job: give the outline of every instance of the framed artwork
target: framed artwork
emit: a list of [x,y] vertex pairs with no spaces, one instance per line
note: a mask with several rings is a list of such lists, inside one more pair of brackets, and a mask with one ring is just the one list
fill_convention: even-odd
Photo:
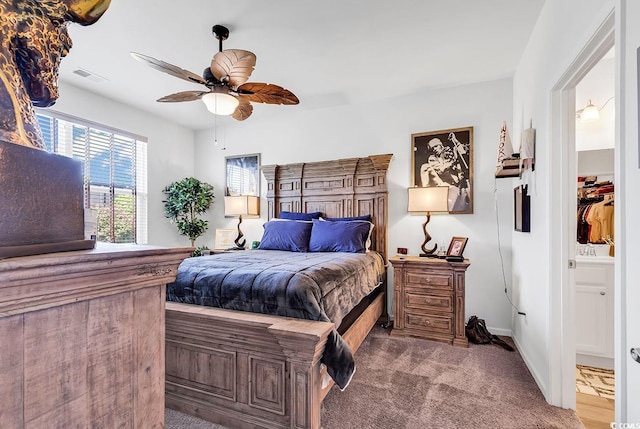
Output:
[[230,156],[225,158],[226,178],[226,183],[225,196],[236,196],[243,195],[260,196],[260,154],[248,154],[250,155]]
[[235,246],[234,240],[237,233],[235,229],[226,229],[216,228],[215,241],[215,249],[227,249]]
[[530,197],[528,194],[528,185],[520,185],[514,189],[514,230],[521,232],[530,232]]
[[412,134],[412,186],[424,187],[443,186],[449,186],[449,192],[448,205],[450,214],[468,214],[473,213],[473,127],[462,128],[436,131],[416,134]]
[[468,240],[468,237],[453,237],[450,243],[446,256],[462,257],[464,249]]

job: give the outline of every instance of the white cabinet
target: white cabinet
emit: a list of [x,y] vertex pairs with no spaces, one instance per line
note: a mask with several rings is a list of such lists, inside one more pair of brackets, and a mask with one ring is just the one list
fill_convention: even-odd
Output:
[[[614,271],[613,258],[603,257],[578,257],[575,275],[576,293],[576,354],[602,358],[614,358],[614,320],[613,316],[614,306]],[[593,360],[584,364],[594,364]]]

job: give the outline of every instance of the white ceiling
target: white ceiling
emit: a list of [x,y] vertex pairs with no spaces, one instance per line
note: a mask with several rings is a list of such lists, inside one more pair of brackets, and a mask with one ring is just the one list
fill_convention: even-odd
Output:
[[[63,59],[60,70],[61,81],[131,105],[196,130],[212,127],[212,116],[201,102],[157,103],[156,99],[172,93],[205,88],[157,71],[133,59],[128,52],[136,51],[184,68],[200,75],[218,49],[218,41],[210,30],[215,23],[227,26],[231,33],[223,48],[242,49],[256,53],[257,65],[249,81],[278,84],[292,91],[301,100],[298,106],[254,105],[254,117],[268,109],[315,109],[400,96],[429,89],[504,78],[513,74],[543,4],[544,0],[327,0],[321,2],[309,0],[182,0],[112,0],[112,4],[100,21],[88,28],[72,24],[69,29],[74,45],[69,55]],[[106,78],[105,82],[97,83],[72,73],[78,67]]]

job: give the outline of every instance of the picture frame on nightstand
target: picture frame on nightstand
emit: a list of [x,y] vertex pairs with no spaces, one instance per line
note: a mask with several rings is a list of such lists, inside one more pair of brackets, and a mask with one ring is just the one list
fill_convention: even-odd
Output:
[[226,250],[234,246],[234,241],[236,234],[236,229],[228,229],[216,228],[215,241],[215,250]]
[[453,237],[451,241],[447,251],[446,258],[449,261],[464,261],[463,253],[467,243],[468,239],[467,237]]

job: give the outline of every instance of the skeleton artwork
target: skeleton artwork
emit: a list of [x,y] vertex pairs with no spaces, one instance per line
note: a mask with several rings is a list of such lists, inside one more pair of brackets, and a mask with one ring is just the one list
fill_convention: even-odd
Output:
[[66,29],[69,21],[88,26],[96,22],[108,8],[111,0],[0,0],[0,29],[3,35],[0,44],[0,140],[45,150],[44,144],[35,115],[34,107],[48,107],[54,104],[58,97],[58,70],[61,58],[67,55],[73,44]]

